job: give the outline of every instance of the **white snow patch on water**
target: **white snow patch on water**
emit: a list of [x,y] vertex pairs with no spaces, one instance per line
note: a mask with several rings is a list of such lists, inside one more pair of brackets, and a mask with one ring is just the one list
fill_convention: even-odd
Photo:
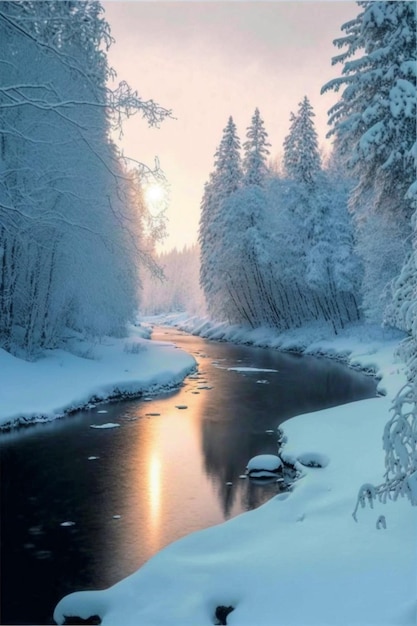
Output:
[[226,368],[220,367],[220,369],[227,369],[228,371],[247,372],[269,372],[276,373],[279,371],[275,369],[262,368],[250,367],[239,366],[235,366],[237,367],[230,367]]
[[108,423],[107,423],[99,425],[90,425],[90,428],[97,429],[110,429],[119,427],[121,425],[118,423],[114,423],[110,422]]

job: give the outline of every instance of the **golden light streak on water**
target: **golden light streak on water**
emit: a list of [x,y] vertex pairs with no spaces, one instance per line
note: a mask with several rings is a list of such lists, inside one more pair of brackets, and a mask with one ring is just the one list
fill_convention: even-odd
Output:
[[149,527],[150,539],[152,546],[159,546],[160,541],[161,521],[161,493],[162,489],[161,478],[161,460],[155,448],[151,453],[149,458],[147,482],[149,509]]

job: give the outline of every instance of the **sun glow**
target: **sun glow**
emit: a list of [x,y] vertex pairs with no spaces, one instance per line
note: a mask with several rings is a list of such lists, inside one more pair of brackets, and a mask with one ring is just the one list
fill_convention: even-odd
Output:
[[164,202],[166,195],[165,190],[161,184],[153,183],[146,187],[145,192],[145,198],[147,203],[151,206],[156,206],[160,205]]

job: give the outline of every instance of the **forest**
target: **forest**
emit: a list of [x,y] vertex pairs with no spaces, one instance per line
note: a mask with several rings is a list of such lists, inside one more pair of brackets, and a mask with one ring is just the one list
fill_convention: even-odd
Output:
[[[44,349],[65,347],[68,337],[124,337],[127,325],[140,313],[156,313],[181,308],[195,313],[206,308],[209,318],[252,327],[267,326],[279,332],[313,323],[326,324],[330,333],[339,333],[346,325],[359,322],[383,324],[407,333],[400,351],[408,366],[408,385],[398,393],[393,417],[385,432],[385,445],[394,455],[390,467],[394,484],[401,466],[415,476],[415,416],[417,354],[416,183],[416,3],[358,1],[359,15],[342,26],[343,35],[334,41],[337,52],[331,62],[341,73],[321,87],[323,92],[336,92],[338,100],[329,112],[329,135],[333,140],[333,151],[326,159],[321,155],[314,123],[314,110],[307,95],[300,94],[300,102],[291,117],[283,149],[283,163],[271,167],[268,136],[259,108],[254,111],[242,145],[232,115],[228,120],[218,145],[201,204],[199,247],[156,255],[155,244],[164,234],[163,216],[152,216],[143,197],[147,179],[163,175],[123,156],[112,137],[127,118],[138,113],[150,126],[157,126],[172,113],[151,100],[145,101],[125,82],[114,85],[115,74],[106,55],[113,41],[99,1],[55,2],[29,1],[0,3],[0,112],[0,347],[13,355],[35,361]],[[150,276],[164,277],[168,278],[155,290]]]
[[64,345],[67,336],[98,337],[106,335],[123,336],[127,322],[135,318],[139,303],[139,270],[146,266],[152,272],[159,271],[150,253],[155,239],[161,232],[161,222],[150,217],[143,199],[142,186],[152,173],[149,169],[122,156],[111,137],[111,132],[120,128],[126,118],[138,112],[151,125],[158,125],[170,112],[151,101],[144,101],[123,81],[113,89],[109,86],[115,73],[108,64],[106,52],[113,41],[100,3],[83,0],[77,2],[2,2],[0,8],[0,111],[0,346],[16,355],[33,360],[45,349]]

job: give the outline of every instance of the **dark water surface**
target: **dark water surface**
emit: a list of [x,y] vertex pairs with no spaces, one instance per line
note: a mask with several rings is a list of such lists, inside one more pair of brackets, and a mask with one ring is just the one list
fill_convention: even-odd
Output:
[[[1,472],[1,624],[52,624],[53,607],[64,595],[73,591],[105,588],[133,572],[165,545],[193,531],[210,526],[260,505],[277,492],[279,485],[260,486],[239,478],[252,455],[277,452],[276,435],[265,431],[275,430],[282,421],[297,414],[375,396],[377,383],[371,378],[324,359],[283,354],[273,350],[207,341],[172,329],[155,329],[154,338],[171,341],[194,355],[198,362],[199,378],[188,377],[178,391],[154,398],[110,403],[53,422],[2,434],[0,438]],[[89,425],[117,422],[121,427],[106,430],[92,429]],[[278,372],[227,370],[231,367],[272,369]],[[64,521],[74,525],[61,526]]]

